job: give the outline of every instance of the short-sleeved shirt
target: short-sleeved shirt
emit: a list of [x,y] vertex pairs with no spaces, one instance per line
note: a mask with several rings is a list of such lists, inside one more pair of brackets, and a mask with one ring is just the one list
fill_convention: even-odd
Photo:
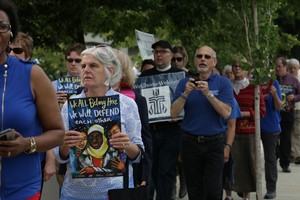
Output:
[[[224,118],[220,116],[209,101],[206,96],[203,95],[201,91],[197,90],[193,90],[189,95],[185,103],[184,108],[184,118],[182,124],[182,130],[190,134],[204,136],[210,136],[219,134],[223,134],[226,130],[226,126],[224,123]],[[218,99],[229,106],[233,107],[233,90],[231,85],[230,80],[217,74],[212,72],[210,76],[207,80],[209,89],[212,94]],[[174,101],[181,96],[184,91],[189,78],[183,78],[179,83],[176,89],[174,96]]]

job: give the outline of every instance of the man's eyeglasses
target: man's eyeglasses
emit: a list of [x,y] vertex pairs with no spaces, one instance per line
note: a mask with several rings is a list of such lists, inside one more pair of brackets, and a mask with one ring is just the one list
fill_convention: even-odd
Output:
[[163,54],[170,53],[170,51],[166,50],[153,50],[152,52],[155,54]]
[[6,52],[9,53],[10,53],[12,50],[14,54],[21,54],[25,51],[21,48],[17,48],[19,47],[13,48],[7,47]]
[[0,22],[0,33],[5,33],[11,30],[11,25],[7,24],[3,22]]
[[241,68],[241,66],[239,65],[232,65],[232,68]]
[[181,57],[176,57],[178,58],[173,57],[172,60],[172,62],[178,61],[176,62],[182,62],[183,60],[183,58]]
[[200,59],[204,58],[208,60],[212,58],[213,57],[207,54],[197,54],[196,57]]
[[82,60],[78,58],[76,59],[69,58],[65,59],[70,63],[73,63],[74,60],[76,63],[80,63],[81,61]]

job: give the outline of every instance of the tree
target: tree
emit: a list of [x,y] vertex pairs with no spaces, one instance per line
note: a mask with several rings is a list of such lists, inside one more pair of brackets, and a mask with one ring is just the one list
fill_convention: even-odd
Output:
[[260,126],[259,103],[260,99],[259,90],[259,85],[268,82],[271,77],[274,77],[274,70],[271,63],[281,45],[278,41],[282,38],[278,28],[274,23],[274,19],[277,17],[276,12],[283,4],[283,2],[277,1],[254,0],[246,1],[241,0],[240,3],[241,10],[240,14],[245,32],[246,45],[247,53],[245,61],[246,67],[248,71],[251,71],[255,79],[251,81],[256,85],[255,90],[255,116],[256,138],[256,153],[257,161],[256,166],[257,170],[256,185],[256,191],[257,199],[262,200],[262,168],[260,152],[261,152],[261,147],[260,143],[261,139],[260,132]]
[[[22,31],[30,33],[35,40],[35,46],[40,47],[46,47],[58,51],[63,51],[68,44],[73,41],[84,42],[84,34],[91,33],[103,36],[106,40],[113,41],[112,45],[115,47],[135,47],[136,45],[134,30],[137,29],[146,32],[155,34],[156,37],[168,40],[174,44],[180,44],[186,47],[191,56],[198,46],[204,44],[208,44],[218,51],[218,62],[223,66],[231,60],[231,56],[236,52],[245,53],[244,37],[242,28],[238,22],[237,17],[240,7],[235,6],[241,1],[229,1],[224,2],[219,0],[205,1],[195,1],[191,0],[181,1],[169,0],[171,1],[153,0],[112,0],[108,1],[100,0],[77,0],[75,4],[73,0],[66,0],[62,1],[58,0],[14,0],[18,8]],[[291,46],[295,44],[294,38],[287,34],[282,33],[279,38],[280,48],[285,51],[289,50]],[[296,5],[297,1],[293,0],[289,0]],[[280,9],[287,9],[285,5]],[[291,17],[287,21],[293,21]]]

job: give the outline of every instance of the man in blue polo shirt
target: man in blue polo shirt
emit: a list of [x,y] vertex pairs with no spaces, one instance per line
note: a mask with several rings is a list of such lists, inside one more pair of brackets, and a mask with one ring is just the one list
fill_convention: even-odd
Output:
[[185,78],[180,81],[176,89],[170,115],[175,118],[180,114],[183,109],[185,113],[181,128],[184,132],[182,143],[182,152],[183,166],[186,177],[189,200],[199,199],[216,200],[222,198],[222,176],[224,161],[224,143],[223,135],[226,130],[226,126],[223,121],[230,116],[233,104],[233,90],[230,81],[225,77],[220,76],[214,73],[213,69],[216,65],[217,61],[215,51],[206,45],[197,49],[195,55],[194,62],[199,75],[192,78]]

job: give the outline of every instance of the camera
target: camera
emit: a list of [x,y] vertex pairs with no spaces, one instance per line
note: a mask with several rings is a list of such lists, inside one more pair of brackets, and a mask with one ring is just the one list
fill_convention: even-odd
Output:
[[15,136],[14,129],[9,128],[7,129],[6,129],[0,132],[0,140],[8,141],[16,139],[15,138]]
[[197,76],[193,76],[191,77],[195,80],[191,82],[196,86],[197,86],[196,81],[200,81],[199,77]]

